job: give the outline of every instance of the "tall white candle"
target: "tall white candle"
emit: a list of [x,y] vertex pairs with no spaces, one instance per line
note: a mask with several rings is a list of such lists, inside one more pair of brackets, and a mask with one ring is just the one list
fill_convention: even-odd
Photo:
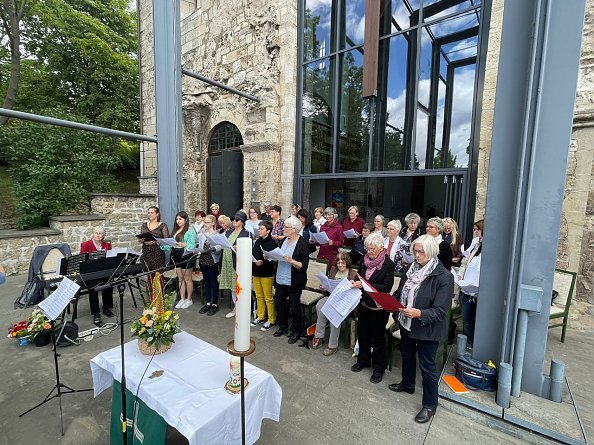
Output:
[[236,351],[247,351],[250,346],[250,321],[251,299],[252,261],[252,240],[247,237],[237,238],[236,246],[237,246],[236,268],[237,276],[236,289],[235,322],[234,347]]

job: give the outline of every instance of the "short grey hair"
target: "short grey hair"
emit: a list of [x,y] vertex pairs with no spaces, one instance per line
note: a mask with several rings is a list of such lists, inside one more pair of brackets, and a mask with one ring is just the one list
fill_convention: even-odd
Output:
[[387,223],[387,227],[389,227],[393,226],[398,233],[402,228],[402,225],[400,221],[398,220],[392,220]]
[[337,217],[337,213],[335,208],[333,207],[326,207],[324,210],[324,215],[328,214],[332,214],[336,217]]
[[405,220],[405,224],[407,225],[411,223],[415,223],[416,221],[417,225],[420,221],[420,217],[418,214],[414,213],[410,213],[406,215]]
[[285,227],[294,229],[298,232],[300,231],[302,226],[301,222],[298,218],[294,216],[291,216],[286,219],[285,219],[284,223]]
[[386,220],[384,216],[380,214],[379,214],[374,217],[374,221],[378,219],[381,219],[382,223],[382,225],[386,226],[385,225]]
[[103,226],[97,226],[93,228],[93,233],[100,233],[104,235],[105,235],[105,230]]
[[426,224],[427,225],[431,223],[438,229],[440,233],[443,233],[444,225],[443,220],[439,217],[433,217],[428,220]]
[[414,245],[420,244],[422,247],[426,257],[430,259],[436,258],[439,253],[439,246],[435,238],[427,234],[424,234],[415,239],[411,244],[410,249],[410,253],[414,256]]
[[355,210],[358,215],[359,211],[359,210],[357,206],[355,205],[348,207],[348,212],[352,211],[350,210]]
[[374,232],[365,238],[364,244],[365,248],[367,248],[371,246],[374,247],[383,248],[384,246],[384,237],[378,232]]

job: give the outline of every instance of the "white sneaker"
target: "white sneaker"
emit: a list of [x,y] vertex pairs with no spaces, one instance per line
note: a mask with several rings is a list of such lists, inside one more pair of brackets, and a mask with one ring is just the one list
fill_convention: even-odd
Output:
[[180,299],[176,305],[175,307],[176,309],[180,309],[184,308],[185,300]]
[[185,301],[187,302],[186,303],[184,307],[184,308],[188,308],[193,305],[193,300],[189,299]]
[[254,327],[255,327],[264,322],[264,320],[262,319],[256,318],[251,322],[251,326]]
[[224,317],[228,318],[232,318],[236,315],[235,314],[234,312],[230,312]]

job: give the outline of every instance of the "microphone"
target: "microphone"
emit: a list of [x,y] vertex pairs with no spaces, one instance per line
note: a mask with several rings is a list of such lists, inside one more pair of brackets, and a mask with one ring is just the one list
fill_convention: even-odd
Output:
[[211,247],[205,250],[201,253],[199,254],[208,254],[220,251],[222,250],[222,247],[220,245],[216,245],[213,247]]

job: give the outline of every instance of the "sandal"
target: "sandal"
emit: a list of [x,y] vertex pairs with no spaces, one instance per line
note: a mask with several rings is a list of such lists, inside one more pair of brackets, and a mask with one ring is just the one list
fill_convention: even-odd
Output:
[[325,356],[329,356],[335,354],[338,350],[338,348],[334,348],[326,347],[323,352],[324,357]]
[[312,349],[317,349],[324,343],[324,339],[320,338],[314,336],[313,340],[312,341]]

